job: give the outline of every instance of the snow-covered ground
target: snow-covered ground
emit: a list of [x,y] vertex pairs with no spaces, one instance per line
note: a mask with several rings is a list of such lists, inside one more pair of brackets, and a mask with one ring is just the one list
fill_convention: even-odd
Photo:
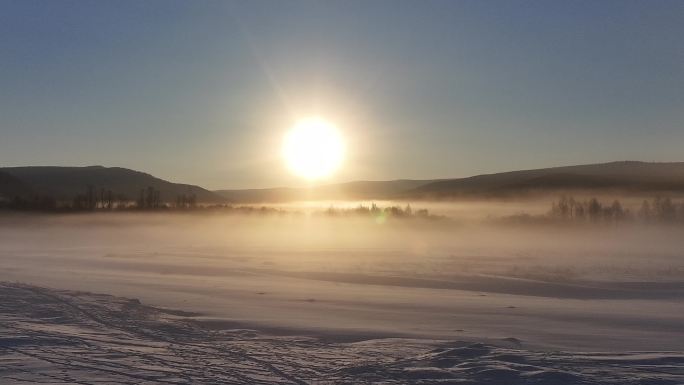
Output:
[[354,342],[343,342],[317,338],[270,335],[247,329],[210,329],[195,321],[195,314],[151,307],[136,300],[91,293],[47,289],[20,284],[2,283],[0,289],[0,376],[3,384],[43,383],[177,384],[353,384],[373,383],[382,384],[631,384],[678,384],[684,379],[684,353],[678,352],[586,353],[541,352],[521,349],[519,341],[512,339],[497,341],[496,345],[471,342],[385,338]]
[[314,384],[401,383],[684,384],[684,239],[681,228],[626,226],[546,227],[404,221],[382,223],[354,218],[265,217],[150,215],[11,217],[0,220],[0,280],[2,284],[0,382],[101,383],[301,383]]

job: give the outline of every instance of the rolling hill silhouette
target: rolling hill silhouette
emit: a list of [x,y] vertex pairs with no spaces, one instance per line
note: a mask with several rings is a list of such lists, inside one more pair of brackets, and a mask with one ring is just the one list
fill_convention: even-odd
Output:
[[14,167],[0,168],[0,198],[9,199],[15,196],[48,195],[61,200],[68,200],[84,193],[88,186],[111,191],[116,194],[122,194],[134,201],[139,195],[141,190],[151,187],[161,192],[162,201],[172,202],[180,195],[195,195],[199,203],[271,203],[310,200],[337,200],[352,199],[356,200],[385,199],[439,199],[522,196],[532,194],[546,194],[579,191],[594,193],[607,192],[638,194],[684,193],[684,162],[654,163],[631,161],[616,162],[515,171],[451,179],[429,180],[360,181],[303,188],[282,188],[209,191],[199,186],[169,182],[145,173],[124,168],[95,166],[81,167]]
[[481,175],[464,178],[435,181],[404,192],[401,196],[417,198],[444,198],[464,196],[506,196],[530,193],[543,193],[572,190],[583,190],[596,192],[611,191],[626,193],[637,193],[684,192],[684,162],[660,163],[652,163],[633,161],[620,161],[607,163],[559,167],[518,171]]
[[276,188],[233,190],[220,190],[214,191],[232,202],[241,203],[260,203],[311,200],[376,199],[385,199],[398,196],[402,193],[433,181],[429,180],[394,180],[392,181],[361,181],[302,188]]
[[16,196],[25,196],[30,194],[33,190],[27,184],[23,182],[18,178],[12,175],[5,172],[0,172],[0,199],[11,199]]
[[[123,194],[133,201],[139,196],[142,189],[152,187],[160,192],[162,201],[170,202],[175,201],[177,196],[195,194],[198,202],[213,203],[225,202],[225,198],[210,191],[194,185],[174,183],[160,179],[145,173],[124,168],[95,166],[81,167],[62,167],[40,166],[36,167],[16,167],[0,168],[0,193],[8,192],[7,196],[30,194],[49,195],[61,200],[70,200],[79,194],[83,194],[88,185],[98,189],[110,190],[116,194]],[[6,185],[2,175],[9,175],[11,184]],[[17,181],[24,186],[24,190],[18,189]]]
[[233,202],[242,203],[260,203],[308,200],[361,199],[437,199],[491,197],[508,197],[529,194],[545,194],[579,190],[595,193],[604,192],[659,194],[669,192],[684,193],[684,162],[662,163],[652,163],[633,161],[621,161],[608,163],[570,166],[506,172],[451,179],[431,180],[362,181],[305,188],[283,188],[236,190],[221,190],[215,191]]

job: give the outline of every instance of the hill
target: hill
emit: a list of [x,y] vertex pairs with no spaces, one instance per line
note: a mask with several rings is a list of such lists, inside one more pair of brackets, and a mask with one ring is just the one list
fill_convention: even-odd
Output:
[[[0,176],[6,175],[26,186],[30,186],[30,193],[53,196],[59,200],[71,200],[76,196],[85,192],[88,186],[92,186],[97,190],[103,189],[110,190],[115,194],[125,195],[128,199],[135,200],[139,196],[142,189],[152,187],[160,192],[161,201],[174,202],[177,196],[194,194],[198,202],[213,203],[226,201],[223,197],[205,189],[194,185],[174,183],[160,179],[145,173],[123,168],[115,167],[90,166],[86,167],[63,167],[42,166],[38,167],[14,167],[0,168]],[[16,195],[29,193],[27,190],[17,190],[15,186]],[[1,191],[5,190],[5,183],[0,179]]]
[[397,198],[407,191],[434,181],[430,180],[395,180],[391,181],[360,181],[303,188],[277,188],[234,190],[220,190],[214,191],[234,203],[256,203],[279,202],[310,200],[332,200],[355,199],[386,199]]
[[145,173],[124,168],[95,166],[83,167],[14,167],[0,168],[0,199],[10,199],[15,196],[48,195],[60,200],[70,200],[80,194],[84,194],[89,185],[97,190],[106,189],[135,201],[143,188],[152,187],[160,192],[162,202],[174,202],[179,195],[195,195],[199,203],[267,203],[309,200],[432,199],[499,197],[508,197],[529,194],[543,194],[573,191],[658,194],[671,192],[684,194],[684,162],[656,163],[624,161],[617,162],[514,171],[461,178],[432,180],[359,181],[303,188],[281,188],[209,191],[199,186],[169,182]]
[[359,200],[380,199],[434,199],[502,197],[582,191],[593,193],[611,192],[635,194],[684,193],[684,162],[654,163],[632,161],[615,162],[515,171],[451,179],[431,180],[362,181],[305,188],[286,188],[231,190],[220,190],[215,192],[235,203],[260,203],[311,200],[320,200],[355,199]]
[[532,193],[543,193],[572,190],[584,190],[593,192],[612,191],[626,193],[635,193],[684,192],[684,162],[660,163],[652,163],[632,161],[616,162],[527,170],[481,175],[464,178],[436,181],[419,186],[404,193],[404,198],[440,198],[478,196],[507,196]]
[[5,172],[0,172],[0,200],[7,200],[11,199],[16,196],[23,196],[27,195],[31,193],[31,188],[26,184],[19,179],[12,175]]

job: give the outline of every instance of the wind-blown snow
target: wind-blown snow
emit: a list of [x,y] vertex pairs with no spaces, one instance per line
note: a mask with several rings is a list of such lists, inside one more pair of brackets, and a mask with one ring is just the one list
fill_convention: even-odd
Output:
[[227,383],[390,384],[396,383],[525,384],[601,383],[682,384],[681,352],[684,346],[684,238],[679,227],[629,226],[550,227],[407,221],[377,222],[361,218],[320,218],[300,216],[109,215],[4,217],[0,219],[0,281],[24,283],[3,285],[0,332],[2,358],[0,382],[93,383]]
[[3,384],[48,383],[53,384],[293,384],[551,384],[645,384],[653,385],[676,384],[684,380],[684,352],[569,353],[522,350],[515,339],[499,341],[496,345],[470,342],[402,339],[376,339],[358,342],[337,342],[319,338],[276,336],[245,329],[212,330],[195,321],[197,315],[147,306],[137,300],[83,292],[55,290],[20,284],[0,283],[0,376]]

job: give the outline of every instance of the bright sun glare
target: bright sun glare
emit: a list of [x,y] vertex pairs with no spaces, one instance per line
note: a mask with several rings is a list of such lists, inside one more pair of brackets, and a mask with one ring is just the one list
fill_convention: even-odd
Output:
[[310,180],[320,179],[329,176],[340,167],[344,159],[345,145],[339,130],[332,123],[317,117],[312,117],[298,121],[286,135],[284,139],[282,153],[289,169],[295,174]]

